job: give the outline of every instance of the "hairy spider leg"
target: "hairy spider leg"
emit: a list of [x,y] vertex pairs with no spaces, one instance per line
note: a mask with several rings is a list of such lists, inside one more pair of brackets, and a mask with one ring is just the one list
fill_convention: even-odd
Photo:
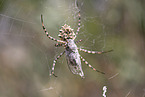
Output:
[[100,73],[105,74],[105,73],[98,70],[93,67],[81,56],[80,55],[81,60],[88,66],[95,71],[99,72]]
[[55,46],[57,47],[64,46],[62,43],[56,43]]
[[57,77],[54,73],[54,71],[55,65],[57,61],[65,52],[64,50],[61,54],[60,52],[60,55],[56,57],[54,61],[53,62],[53,66],[51,71],[50,76],[53,75],[56,77]]
[[80,11],[79,9],[78,16],[78,27],[76,33],[77,36],[80,29],[81,21],[81,16]]
[[85,53],[96,54],[100,54],[107,53],[112,51],[114,50],[104,51],[99,51],[101,52],[97,51],[91,51],[80,48],[79,49],[79,50],[85,52]]
[[41,19],[42,27],[44,31],[48,38],[57,42],[63,43],[67,43],[64,41],[58,40],[50,36],[45,27],[43,21],[43,15],[41,13]]

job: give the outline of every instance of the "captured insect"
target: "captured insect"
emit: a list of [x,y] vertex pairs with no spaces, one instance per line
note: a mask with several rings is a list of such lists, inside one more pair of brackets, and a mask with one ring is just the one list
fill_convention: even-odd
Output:
[[92,67],[79,53],[79,51],[82,51],[86,53],[95,54],[99,54],[106,53],[111,51],[113,50],[105,51],[100,51],[102,52],[96,51],[91,51],[80,48],[78,48],[76,44],[79,42],[81,42],[81,40],[77,41],[74,41],[77,36],[80,29],[81,22],[81,18],[80,11],[79,9],[78,16],[78,27],[76,33],[74,31],[71,27],[66,24],[64,26],[63,25],[59,31],[59,35],[57,36],[61,39],[60,40],[56,39],[51,36],[50,36],[45,27],[43,21],[43,15],[41,15],[41,17],[42,27],[44,31],[48,38],[57,42],[59,43],[55,44],[56,48],[57,47],[63,46],[65,48],[65,52],[64,50],[59,56],[57,56],[53,62],[53,66],[51,71],[50,76],[53,75],[56,77],[57,77],[54,73],[55,66],[58,59],[65,53],[66,55],[67,63],[70,70],[73,74],[80,75],[82,79],[83,77],[84,79],[84,74],[82,68],[81,61],[82,61],[91,68],[95,71],[99,72],[103,74],[105,74],[105,73],[98,70]]

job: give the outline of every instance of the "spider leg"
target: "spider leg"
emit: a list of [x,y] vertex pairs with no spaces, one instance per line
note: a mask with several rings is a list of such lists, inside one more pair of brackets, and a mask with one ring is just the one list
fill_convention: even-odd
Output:
[[78,13],[78,19],[79,17],[78,22],[78,27],[76,33],[77,36],[80,29],[81,21],[80,9]]
[[43,15],[41,15],[41,19],[42,27],[44,31],[48,38],[57,42],[63,43],[67,43],[64,41],[58,40],[50,36],[48,32],[47,32],[43,22]]
[[93,67],[81,56],[80,55],[81,60],[88,66],[95,71],[99,72],[100,73],[105,74],[105,73],[98,70]]
[[91,51],[79,48],[79,50],[85,52],[85,53],[96,54],[100,54],[107,53],[112,51],[114,50],[104,51]]
[[57,77],[54,73],[54,71],[55,65],[57,61],[65,52],[64,50],[59,56],[57,56],[53,62],[53,66],[51,71],[50,76],[53,75],[56,77]]
[[58,47],[63,46],[63,44],[61,43],[56,43],[55,46]]

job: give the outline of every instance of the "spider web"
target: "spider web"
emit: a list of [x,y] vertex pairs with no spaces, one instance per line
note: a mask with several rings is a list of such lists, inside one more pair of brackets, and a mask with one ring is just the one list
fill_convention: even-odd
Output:
[[[65,55],[58,60],[56,64],[55,72],[58,77],[49,77],[50,72],[54,58],[55,58],[65,49],[61,47],[57,48],[54,46],[55,42],[47,38],[42,29],[40,19],[40,15],[43,14],[44,18],[44,24],[50,35],[58,39],[58,32],[61,26],[65,24],[70,25],[76,32],[77,28],[78,16],[78,11],[81,10],[81,28],[77,37],[76,41],[82,39],[83,41],[77,44],[79,47],[90,50],[105,51],[113,49],[112,45],[109,45],[114,43],[110,37],[114,34],[109,32],[104,19],[104,14],[106,10],[106,5],[108,2],[108,0],[95,0],[97,1],[78,0],[79,9],[77,8],[75,0],[0,0],[0,54],[1,52],[0,59],[1,63],[0,68],[0,75],[2,80],[0,80],[0,96],[5,97],[20,97],[24,96],[29,97],[83,97],[102,97],[103,86],[107,84],[107,88],[111,90],[115,90],[113,84],[111,83],[114,78],[119,79],[120,72],[111,70],[115,68],[111,61],[111,54],[99,55],[86,54],[82,52],[80,53],[91,65],[97,69],[108,73],[105,76],[95,72],[86,66],[82,63],[83,70],[86,78],[82,80],[79,76],[73,74],[69,71],[65,57]],[[122,94],[130,95],[136,86],[134,86],[127,92],[122,92]],[[119,94],[115,93],[114,92],[114,96],[111,92],[106,96],[113,97]],[[109,68],[110,71],[105,71]]]

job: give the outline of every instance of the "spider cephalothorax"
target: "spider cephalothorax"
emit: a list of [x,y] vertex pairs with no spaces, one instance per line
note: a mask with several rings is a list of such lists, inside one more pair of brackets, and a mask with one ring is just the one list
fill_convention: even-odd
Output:
[[76,36],[72,28],[69,28],[71,27],[65,24],[64,27],[63,25],[59,31],[59,35],[57,36],[59,36],[61,40],[66,41],[68,39],[73,39],[74,40]]

